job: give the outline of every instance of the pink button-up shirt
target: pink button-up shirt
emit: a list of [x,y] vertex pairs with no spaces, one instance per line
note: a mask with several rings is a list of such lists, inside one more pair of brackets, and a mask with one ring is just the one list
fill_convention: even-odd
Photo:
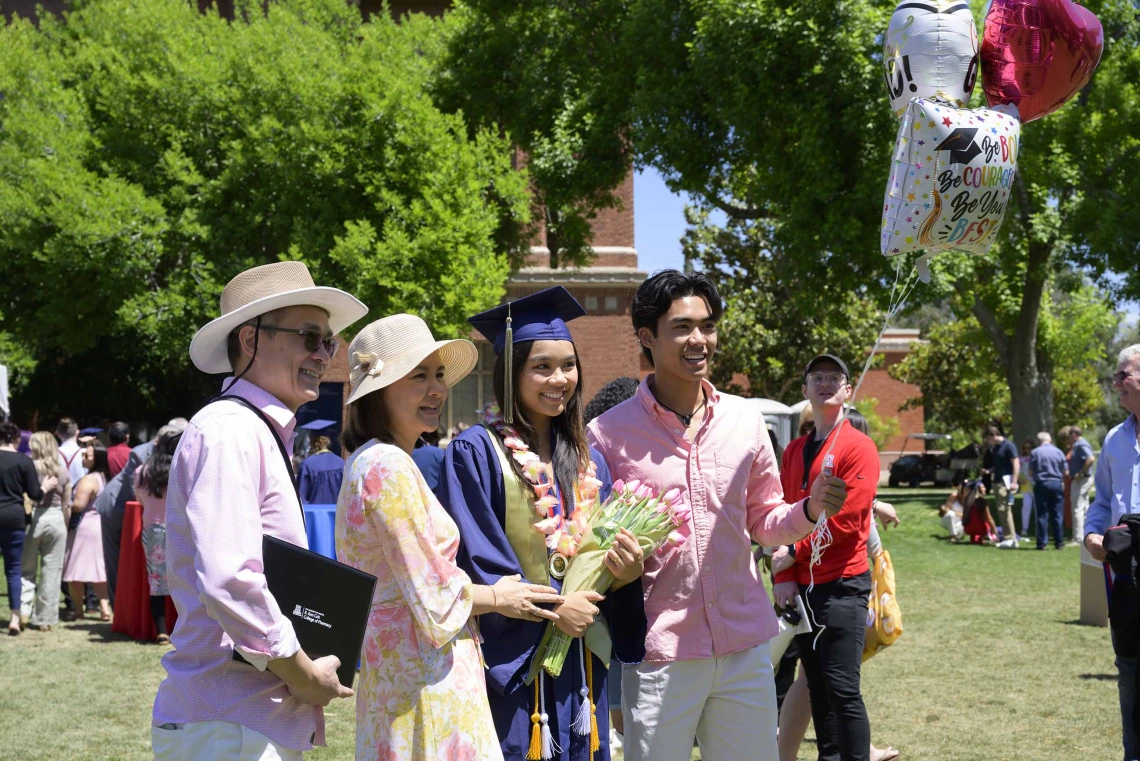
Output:
[[663,662],[725,656],[766,642],[778,632],[777,620],[750,553],[752,539],[767,547],[795,542],[813,529],[801,503],[788,504],[784,501],[777,463],[759,406],[747,399],[720,393],[706,381],[707,411],[693,442],[676,415],[657,403],[650,389],[654,375],[643,380],[635,396],[600,416],[588,426],[589,438],[604,458],[614,479],[639,480],[662,492],[678,487],[692,508],[689,539],[675,549],[662,551],[646,559],[644,576],[645,612],[648,619],[645,660]]
[[[324,719],[321,707],[302,704],[291,696],[283,681],[265,668],[270,659],[293,656],[300,648],[291,622],[284,616],[268,590],[262,570],[262,538],[265,533],[307,549],[307,541],[301,508],[280,450],[269,428],[250,410],[236,402],[224,401],[205,406],[189,423],[176,450],[169,474],[166,515],[168,583],[179,616],[171,639],[176,647],[162,658],[167,677],[158,688],[153,711],[153,725],[219,720],[236,723],[261,733],[282,746],[303,751],[324,743]],[[240,380],[226,393],[241,396],[255,405],[272,422],[286,447],[291,450],[296,420],[293,412],[259,386]],[[250,663],[232,660],[236,648]]]

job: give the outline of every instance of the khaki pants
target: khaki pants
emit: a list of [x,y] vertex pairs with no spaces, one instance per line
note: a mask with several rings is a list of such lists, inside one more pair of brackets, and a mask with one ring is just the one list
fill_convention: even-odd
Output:
[[994,518],[1003,531],[1003,539],[1009,539],[1016,536],[1012,509],[1008,502],[1011,490],[1006,488],[1004,484],[998,483],[994,487],[995,503],[993,512]]
[[[58,623],[61,582],[67,543],[67,527],[60,507],[38,508],[33,514],[32,524],[27,531],[22,561],[21,615],[30,618],[30,623],[37,626],[53,626]],[[42,555],[42,568],[37,568]],[[37,569],[40,577],[37,585]]]
[[735,761],[777,758],[777,712],[773,670],[768,642],[724,657],[662,663],[649,662],[623,666],[622,677],[625,758],[629,761],[689,761],[695,737],[704,761]]
[[303,752],[282,747],[256,731],[235,723],[220,721],[204,721],[180,724],[175,727],[152,727],[152,748],[156,761],[301,761]]

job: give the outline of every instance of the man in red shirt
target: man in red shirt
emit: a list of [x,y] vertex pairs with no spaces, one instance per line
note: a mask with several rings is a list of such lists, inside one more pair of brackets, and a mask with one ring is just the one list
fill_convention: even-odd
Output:
[[120,421],[112,424],[108,430],[108,437],[109,445],[107,449],[108,465],[112,478],[122,471],[130,457],[130,448],[129,444],[130,430],[126,423]]
[[848,497],[841,510],[827,521],[833,543],[823,551],[819,564],[811,568],[811,536],[799,540],[792,548],[794,566],[776,575],[774,602],[783,608],[803,591],[813,632],[796,636],[796,646],[805,670],[818,742],[818,761],[868,761],[870,744],[870,727],[860,688],[860,672],[871,583],[866,546],[872,518],[872,506],[879,478],[879,457],[873,441],[841,420],[844,406],[852,391],[848,369],[840,358],[824,354],[813,359],[806,368],[803,394],[812,406],[814,429],[789,444],[782,457],[781,478],[785,499],[793,502],[806,496],[812,480],[826,469],[847,483]]

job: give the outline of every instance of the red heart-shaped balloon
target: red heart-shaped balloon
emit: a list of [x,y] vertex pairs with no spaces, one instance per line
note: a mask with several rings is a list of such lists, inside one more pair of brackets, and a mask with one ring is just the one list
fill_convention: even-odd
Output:
[[983,88],[990,106],[1012,103],[1018,107],[1021,121],[1025,123],[1054,112],[1074,96],[1088,81],[1102,54],[1104,41],[1102,25],[1093,13],[1069,0],[993,0],[985,20],[981,53]]

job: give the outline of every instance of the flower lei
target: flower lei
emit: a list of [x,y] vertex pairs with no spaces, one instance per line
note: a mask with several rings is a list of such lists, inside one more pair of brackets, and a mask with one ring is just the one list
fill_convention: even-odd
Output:
[[602,483],[596,477],[596,466],[591,459],[585,468],[579,467],[574,492],[574,513],[568,520],[562,513],[553,513],[560,501],[555,492],[555,482],[551,466],[542,462],[538,455],[530,450],[517,429],[505,422],[498,404],[492,403],[485,406],[482,422],[497,431],[535,493],[534,507],[538,518],[532,528],[546,537],[545,542],[548,550],[572,557],[588,528],[592,514],[598,506],[598,496]]

